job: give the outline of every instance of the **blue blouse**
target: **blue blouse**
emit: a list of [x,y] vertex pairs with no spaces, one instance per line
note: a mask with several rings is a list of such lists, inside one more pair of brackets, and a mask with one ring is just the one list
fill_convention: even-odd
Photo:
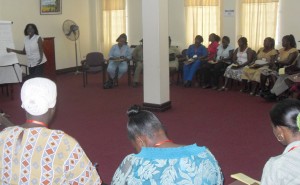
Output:
[[139,185],[212,185],[223,185],[223,177],[218,163],[212,153],[205,147],[200,147],[195,144],[191,145],[174,148],[151,148],[153,147],[142,148],[141,152],[137,154],[130,154],[124,159],[116,171],[111,184],[116,185],[132,184]]
[[199,57],[203,57],[208,55],[207,48],[201,44],[197,49],[195,46],[195,44],[191,45],[190,45],[187,51],[187,54],[188,58],[192,58],[195,54],[196,55]]
[[131,53],[130,49],[128,45],[124,45],[120,48],[117,43],[116,45],[115,43],[115,46],[114,44],[110,50],[109,54],[109,58],[114,57],[120,57],[122,56],[128,59],[131,59]]

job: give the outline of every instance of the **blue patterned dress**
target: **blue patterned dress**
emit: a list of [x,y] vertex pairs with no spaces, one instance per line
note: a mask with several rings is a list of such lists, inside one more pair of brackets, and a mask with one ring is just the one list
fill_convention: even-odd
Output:
[[115,173],[111,184],[114,185],[176,185],[223,185],[223,177],[218,163],[212,153],[205,147],[200,147],[195,144],[176,148],[150,148],[152,147],[142,148],[141,153],[128,155],[122,162]]

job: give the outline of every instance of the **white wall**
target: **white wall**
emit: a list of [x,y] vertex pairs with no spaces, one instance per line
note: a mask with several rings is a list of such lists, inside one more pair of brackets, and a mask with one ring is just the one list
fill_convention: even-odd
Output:
[[[62,23],[67,19],[73,20],[80,26],[80,38],[78,43],[80,47],[79,58],[83,58],[86,54],[91,51],[101,50],[99,43],[99,27],[97,27],[99,21],[98,17],[97,8],[100,0],[62,0],[62,15],[40,15],[40,4],[38,0],[28,0],[24,1],[10,0],[0,0],[0,20],[10,20],[14,22],[12,27],[16,48],[23,49],[23,31],[27,23],[31,22],[36,24],[42,37],[55,37],[56,65],[57,70],[75,66],[75,54],[74,43],[66,39],[62,31]],[[184,0],[169,0],[169,34],[172,38],[173,45],[177,45],[182,49],[187,47],[185,40],[185,23]],[[280,29],[282,30],[279,34],[279,41],[281,41],[282,36],[288,34],[293,34],[297,40],[300,40],[300,25],[297,21],[297,14],[300,4],[300,0],[281,0],[281,25]],[[239,9],[237,5],[241,0],[221,0],[222,4],[221,13],[221,36],[228,35],[231,39],[231,44],[236,45],[236,39],[239,34],[238,29],[238,13]],[[139,44],[139,41],[142,37],[142,19],[141,0],[128,0],[128,33],[129,44]],[[231,9],[235,10],[235,16],[231,17],[223,17],[224,9]],[[18,56],[21,63],[27,63],[24,57]]]
[[[24,1],[10,0],[0,0],[0,20],[9,20],[14,22],[12,28],[16,49],[23,49],[24,29],[27,23],[33,23],[37,25],[39,33],[42,37],[55,37],[56,68],[61,69],[76,66],[75,53],[75,48],[74,43],[65,37],[62,30],[62,24],[66,19],[70,19],[76,22],[80,28],[80,36],[78,44],[82,50],[77,52],[80,54],[85,55],[94,45],[92,41],[90,29],[90,21],[91,21],[89,12],[90,6],[89,7],[90,1],[82,0],[62,0],[62,15],[40,15],[40,4],[38,0],[28,0]],[[22,56],[18,56],[21,63],[26,63],[26,58]]]
[[293,34],[297,42],[297,45],[299,49],[300,47],[300,43],[298,42],[300,39],[300,25],[298,21],[298,16],[299,18],[298,12],[299,14],[300,1],[298,0],[281,0],[281,9],[279,13],[281,17],[280,24],[281,25],[280,30],[281,30],[278,35],[279,47],[281,47],[281,38],[285,35]]

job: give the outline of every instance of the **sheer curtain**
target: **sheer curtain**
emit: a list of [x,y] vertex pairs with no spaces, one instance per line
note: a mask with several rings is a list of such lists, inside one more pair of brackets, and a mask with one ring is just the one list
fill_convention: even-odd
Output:
[[248,46],[257,51],[259,48],[263,46],[263,42],[266,37],[271,37],[275,39],[276,35],[277,18],[278,8],[278,0],[242,0],[241,23],[241,34],[248,39]]
[[107,56],[112,45],[116,44],[116,40],[120,34],[125,33],[126,31],[126,1],[124,0],[102,0],[102,2],[101,6],[103,14],[102,15],[102,22],[101,26],[102,32],[102,46],[104,55]]
[[194,39],[196,35],[200,35],[202,36],[204,40],[203,44],[206,46],[208,45],[208,38],[209,34],[214,33],[218,34],[219,36],[220,30],[220,0],[185,0],[185,4],[186,24],[186,34],[187,32],[186,39],[187,45],[194,43]]

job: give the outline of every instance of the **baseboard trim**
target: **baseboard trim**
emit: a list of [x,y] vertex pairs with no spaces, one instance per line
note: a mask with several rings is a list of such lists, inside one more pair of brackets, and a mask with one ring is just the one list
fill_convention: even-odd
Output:
[[171,107],[171,101],[167,101],[169,102],[166,102],[162,104],[157,104],[147,103],[143,103],[143,109],[156,112],[163,112],[169,109],[171,109],[172,105]]
[[[75,67],[69,67],[71,68],[67,68],[56,70],[56,74],[63,74],[72,72],[76,72],[77,68]],[[78,66],[78,70],[82,71],[81,70],[81,66]]]

